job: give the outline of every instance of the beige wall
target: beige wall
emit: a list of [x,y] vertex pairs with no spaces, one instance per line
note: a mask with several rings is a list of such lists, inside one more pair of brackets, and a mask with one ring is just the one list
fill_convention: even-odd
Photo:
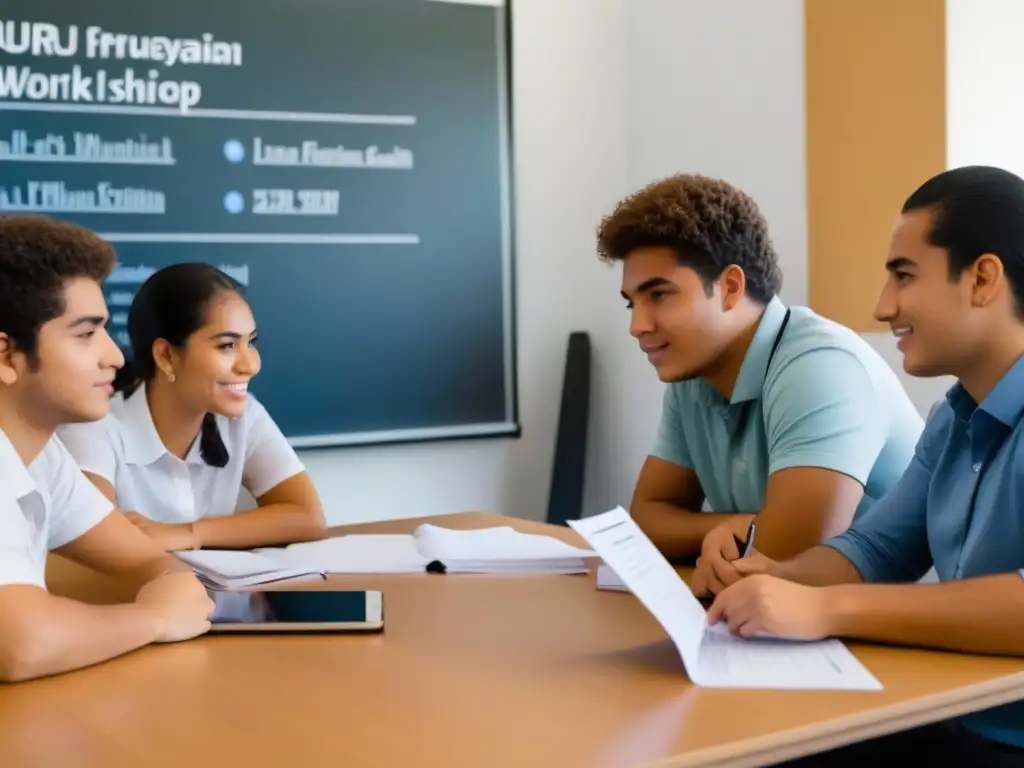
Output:
[[877,331],[882,327],[871,318],[883,276],[881,266],[893,222],[904,199],[920,182],[945,168],[945,0],[805,0],[805,11],[810,304],[819,312],[860,331]]

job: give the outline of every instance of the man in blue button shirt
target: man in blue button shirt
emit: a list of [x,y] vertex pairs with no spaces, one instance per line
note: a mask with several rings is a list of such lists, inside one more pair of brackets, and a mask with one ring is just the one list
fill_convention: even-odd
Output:
[[[745,577],[721,590],[709,612],[709,622],[725,622],[734,633],[749,635],[760,630],[787,637],[810,639],[831,636],[978,653],[1024,656],[1024,292],[1024,179],[991,167],[963,167],[936,175],[910,196],[893,234],[886,264],[889,275],[874,314],[898,335],[906,371],[917,376],[955,375],[959,381],[932,410],[914,458],[898,485],[844,533],[786,562],[775,562],[755,552],[735,565]],[[935,760],[961,765],[1024,765],[1024,703],[1018,703],[820,755],[821,765],[860,765],[869,758],[905,752],[920,762]],[[915,584],[934,564],[940,584]]]
[[[736,575],[731,564],[755,514],[757,548],[777,558],[792,556],[841,531],[896,483],[909,463],[924,423],[891,368],[858,334],[803,307],[786,308],[777,296],[782,279],[764,217],[751,197],[720,180],[694,175],[679,175],[653,183],[620,203],[601,224],[597,249],[605,260],[622,262],[622,293],[631,310],[631,331],[666,386],[656,443],[640,474],[631,505],[632,517],[669,559],[699,558],[693,585],[717,586]],[[700,511],[706,499],[714,515]]]

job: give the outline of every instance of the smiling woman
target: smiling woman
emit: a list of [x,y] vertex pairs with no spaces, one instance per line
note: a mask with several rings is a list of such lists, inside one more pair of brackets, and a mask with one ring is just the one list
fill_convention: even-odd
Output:
[[[265,409],[248,392],[249,381],[261,371],[255,319],[238,282],[208,264],[182,262],[154,273],[140,288],[129,311],[128,326],[133,358],[118,374],[110,416],[98,422],[61,427],[60,436],[89,478],[134,522],[169,550],[190,549],[202,546],[247,547],[319,538],[325,530],[320,501],[299,459]],[[235,514],[236,502],[243,487],[257,499],[258,509]]]

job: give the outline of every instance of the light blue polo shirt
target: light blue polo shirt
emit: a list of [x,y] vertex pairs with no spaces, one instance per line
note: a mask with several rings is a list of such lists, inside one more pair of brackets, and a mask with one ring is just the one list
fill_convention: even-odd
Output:
[[741,367],[731,399],[727,400],[702,378],[666,385],[662,417],[651,455],[695,471],[710,508],[716,512],[753,514],[763,509],[768,477],[779,470],[795,467],[824,468],[852,476],[866,489],[856,514],[860,514],[894,486],[910,462],[924,423],[892,369],[858,334],[803,307],[794,306],[769,367],[770,354],[787,310],[777,297],[767,305]]
[[[905,475],[889,495],[841,535],[825,542],[848,558],[867,582],[916,582],[934,565],[940,581],[1016,572],[1024,574],[1024,356],[1002,378],[980,405],[957,383],[932,410],[913,459]],[[961,718],[964,725],[985,737],[1024,747],[1024,702],[1005,705]]]

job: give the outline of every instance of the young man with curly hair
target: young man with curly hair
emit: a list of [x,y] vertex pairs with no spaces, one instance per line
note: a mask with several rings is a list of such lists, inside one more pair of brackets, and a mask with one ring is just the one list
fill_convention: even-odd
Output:
[[[189,639],[207,630],[213,603],[191,572],[113,508],[110,502],[88,481],[54,433],[59,424],[101,419],[108,411],[114,373],[123,363],[122,355],[105,330],[108,315],[101,287],[117,260],[110,246],[89,230],[43,217],[0,217],[0,682],[12,682],[64,672],[101,662],[150,643]],[[138,590],[134,602],[115,605],[91,605],[49,594],[45,578],[47,555],[51,550],[80,564],[116,577]]]
[[[603,260],[622,263],[621,292],[631,313],[630,331],[666,386],[655,444],[640,473],[631,504],[631,515],[667,558],[678,560],[698,559],[692,586],[696,594],[716,593],[739,578],[732,561],[738,558],[756,517],[756,549],[774,558],[789,558],[842,531],[895,485],[911,459],[924,423],[892,370],[858,334],[803,307],[785,307],[778,296],[782,278],[765,220],[752,198],[723,181],[696,175],[677,175],[652,184],[622,201],[598,228],[598,251]],[[714,514],[700,511],[706,500]]]

